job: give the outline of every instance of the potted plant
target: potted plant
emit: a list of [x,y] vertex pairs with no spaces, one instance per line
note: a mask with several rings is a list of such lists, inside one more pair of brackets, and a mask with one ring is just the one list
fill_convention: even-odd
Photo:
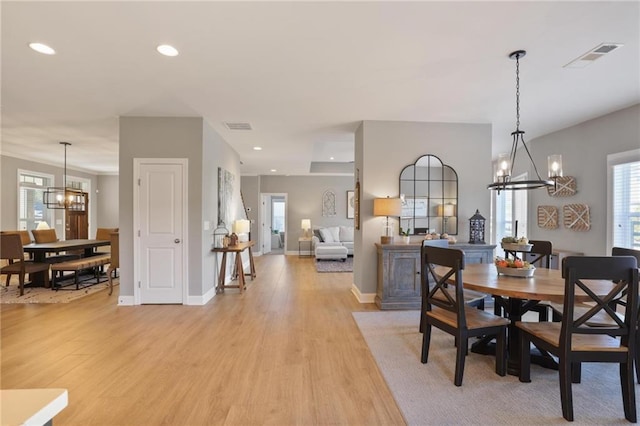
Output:
[[405,230],[402,229],[404,228],[400,228],[400,234],[402,237],[403,241],[405,244],[409,244],[410,242],[410,229],[408,228]]

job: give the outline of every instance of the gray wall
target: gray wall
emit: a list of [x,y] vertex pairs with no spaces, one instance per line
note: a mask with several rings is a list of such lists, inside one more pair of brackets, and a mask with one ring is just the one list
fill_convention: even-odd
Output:
[[[188,294],[193,303],[198,303],[207,292],[210,296],[216,283],[215,258],[210,251],[213,240],[212,235],[217,223],[217,170],[220,165],[235,175],[237,183],[233,198],[236,202],[233,212],[237,214],[239,202],[240,185],[239,162],[238,156],[214,130],[200,117],[177,118],[173,117],[120,117],[119,193],[120,207],[119,211],[121,263],[120,296],[133,296],[134,261],[133,244],[134,231],[133,226],[133,197],[134,193],[133,164],[134,158],[186,158],[188,162],[188,243],[189,261],[187,267],[189,271]],[[205,222],[209,223],[209,229],[205,229]]]
[[[203,295],[213,291],[216,285],[217,279],[216,269],[218,264],[215,254],[211,252],[213,241],[213,234],[218,222],[218,168],[220,167],[232,173],[235,177],[234,191],[231,202],[232,217],[234,220],[244,218],[242,211],[240,193],[241,188],[240,165],[239,156],[211,126],[205,122],[203,126],[202,162],[202,180],[201,184],[202,198],[202,217],[198,231],[201,239],[200,254],[202,265],[202,287],[193,295]],[[242,252],[243,261],[248,261],[248,253]],[[227,268],[229,273],[233,267],[233,262],[228,262]],[[198,188],[199,182],[194,182],[191,186],[194,190]],[[205,230],[204,221],[208,222],[210,228]],[[233,224],[227,224],[230,232]],[[193,222],[195,228],[199,222]]]
[[[202,199],[200,190],[202,178],[202,118],[130,117],[120,117],[119,142],[119,171],[120,265],[120,296],[134,296],[134,252],[133,205],[134,191],[133,160],[137,158],[188,158],[189,215],[188,219],[188,253],[199,253],[201,246],[201,234],[198,226],[202,221]],[[195,294],[202,288],[201,275],[202,261],[199,256],[189,256],[189,264],[184,266],[189,269],[189,294]]]
[[[286,235],[288,251],[298,251],[298,238],[302,236],[301,219],[310,219],[312,227],[335,226],[343,225],[348,226],[353,226],[353,219],[347,219],[346,214],[346,190],[354,190],[354,178],[350,176],[260,176],[260,193],[287,193],[287,231]],[[329,189],[333,190],[336,196],[336,217],[322,217],[322,194]]]
[[119,175],[99,175],[97,181],[96,198],[100,207],[97,212],[97,216],[99,227],[106,228],[117,228],[119,225]]
[[[607,244],[607,155],[640,148],[640,105],[636,105],[533,140],[534,151],[532,155],[540,172],[546,172],[548,154],[562,154],[564,176],[575,176],[577,183],[577,193],[570,197],[550,197],[546,190],[528,191],[529,238],[552,241],[554,248],[583,252],[586,255],[610,255],[610,249]],[[562,205],[575,203],[587,204],[590,208],[591,230],[579,232],[566,229],[562,223]],[[537,209],[538,205],[550,205],[558,207],[560,227],[553,230],[545,229],[537,227]]]
[[251,235],[251,239],[256,242],[256,251],[258,251],[261,246],[261,242],[259,228],[260,183],[262,177],[258,176],[241,176],[241,190],[244,201],[244,207],[250,210],[247,214],[247,218],[251,223],[250,227]]
[[[0,209],[0,230],[16,230],[18,223],[18,198],[17,194],[18,182],[18,169],[50,174],[54,176],[56,186],[62,186],[64,168],[7,156],[0,156],[1,172],[0,198],[2,201]],[[100,207],[99,199],[95,191],[98,186],[98,179],[95,175],[67,168],[67,175],[80,177],[91,180],[92,194],[89,194],[89,219],[90,233],[94,234],[98,226],[102,226],[98,220],[98,211]],[[54,210],[55,221],[61,224],[55,224],[56,234],[61,240],[65,235],[63,210]],[[51,228],[55,225],[50,223]]]
[[[458,174],[459,184],[458,209],[458,240],[462,242],[468,241],[468,220],[478,209],[488,219],[490,207],[490,194],[486,187],[491,178],[491,124],[464,124],[370,121],[364,121],[356,132],[355,147],[355,167],[360,170],[361,192],[361,231],[356,233],[354,265],[354,283],[361,293],[376,293],[377,268],[376,247],[382,233],[381,218],[373,216],[373,198],[390,196],[399,197],[399,175],[404,166],[414,163],[417,158],[426,154],[436,155],[446,164],[454,168]],[[397,234],[397,217],[394,223]]]

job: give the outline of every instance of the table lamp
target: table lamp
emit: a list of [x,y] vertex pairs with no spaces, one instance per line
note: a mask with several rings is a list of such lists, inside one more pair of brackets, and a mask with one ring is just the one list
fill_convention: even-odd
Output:
[[305,238],[309,238],[309,231],[311,228],[311,223],[310,219],[302,219],[301,222],[301,228],[303,231],[303,237]]
[[39,230],[43,230],[50,229],[50,227],[46,221],[40,221],[37,226],[36,229]]
[[442,233],[447,233],[447,222],[449,218],[455,216],[455,205],[448,203],[444,204],[438,205],[437,214],[443,218],[443,224]]
[[384,234],[381,238],[381,244],[389,244],[393,242],[393,237],[389,223],[389,216],[399,217],[401,215],[402,207],[402,203],[400,198],[378,198],[374,199],[373,210],[373,216],[386,216],[386,222],[384,228]]
[[248,234],[250,231],[250,220],[241,219],[235,221],[233,226],[233,230],[238,237],[238,242],[245,242],[249,241]]

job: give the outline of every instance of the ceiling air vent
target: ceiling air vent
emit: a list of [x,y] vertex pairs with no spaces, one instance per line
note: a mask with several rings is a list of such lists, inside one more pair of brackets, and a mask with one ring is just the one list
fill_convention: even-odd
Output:
[[591,64],[596,60],[609,53],[623,46],[623,44],[617,43],[602,43],[588,52],[570,62],[563,67],[566,68],[583,68]]
[[252,127],[250,123],[246,122],[224,122],[225,126],[230,130],[252,130]]

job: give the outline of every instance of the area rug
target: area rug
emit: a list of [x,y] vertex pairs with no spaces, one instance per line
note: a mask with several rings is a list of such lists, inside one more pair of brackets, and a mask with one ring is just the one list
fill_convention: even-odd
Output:
[[[68,303],[86,296],[108,289],[108,282],[101,283],[77,290],[65,290],[54,291],[50,289],[41,287],[25,288],[23,296],[19,296],[19,289],[17,283],[12,283],[9,287],[5,287],[3,279],[0,292],[0,303],[5,304],[11,304],[24,303],[28,304],[47,303]],[[114,287],[119,284],[119,278],[114,279]],[[117,291],[114,288],[114,293]]]
[[[426,365],[420,362],[422,335],[418,332],[419,311],[394,311],[390,312],[355,312],[353,315],[408,425],[496,425],[567,424],[562,415],[559,391],[558,372],[533,365],[531,373],[532,383],[520,383],[517,377],[511,376],[501,377],[495,374],[495,357],[470,353],[466,360],[462,387],[454,386],[453,381],[455,366],[455,349],[452,336],[433,328],[429,361]],[[584,363],[582,369],[582,383],[573,385],[574,424],[629,424],[624,418],[618,368],[616,364]],[[640,389],[636,385],[636,398]]]
[[315,260],[317,272],[353,272],[353,257],[348,257],[345,261],[339,260]]

